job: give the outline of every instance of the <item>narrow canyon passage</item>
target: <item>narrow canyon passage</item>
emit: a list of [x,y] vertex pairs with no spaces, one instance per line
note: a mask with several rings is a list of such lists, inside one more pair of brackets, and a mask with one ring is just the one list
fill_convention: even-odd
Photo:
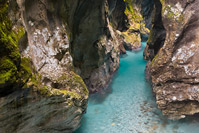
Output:
[[138,52],[127,52],[127,55],[121,57],[121,61],[119,70],[115,76],[111,85],[107,91],[102,94],[95,94],[90,96],[87,112],[84,116],[82,121],[81,126],[75,133],[135,133],[139,132],[144,133],[186,133],[191,131],[191,133],[198,133],[199,129],[199,119],[196,119],[196,116],[182,120],[178,121],[169,121],[166,117],[162,116],[161,112],[157,108],[153,94],[150,85],[146,82],[144,73],[146,62],[143,58],[143,52],[146,42],[142,42],[142,50]]
[[[1,0],[0,5],[0,133],[105,133],[199,133],[199,28],[199,0],[97,0]],[[145,70],[147,64],[147,78],[151,79],[150,84],[145,78]],[[140,52],[135,50],[141,48]]]

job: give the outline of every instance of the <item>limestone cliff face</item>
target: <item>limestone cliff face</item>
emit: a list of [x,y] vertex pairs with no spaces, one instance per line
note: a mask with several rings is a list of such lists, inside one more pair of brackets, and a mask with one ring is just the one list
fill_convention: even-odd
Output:
[[125,0],[125,7],[124,14],[127,16],[126,21],[126,30],[121,31],[118,31],[118,33],[123,39],[123,45],[125,49],[130,50],[135,50],[140,48],[141,46],[141,37],[148,36],[149,32],[148,28],[152,27],[151,26],[151,22],[150,20],[152,17],[153,6],[153,2],[152,0],[149,2],[146,0],[139,1],[131,0]]
[[76,72],[81,75],[88,87],[91,92],[95,92],[101,89],[106,88],[114,72],[118,69],[119,65],[119,44],[114,31],[110,23],[108,16],[109,8],[107,0],[95,1],[97,0],[90,0],[86,1],[79,1],[75,10],[74,15],[72,31],[71,51]]
[[[42,88],[38,89],[39,88],[30,87],[32,88],[25,88],[21,90],[16,91],[5,97],[0,97],[0,129],[1,133],[10,133],[17,132],[21,133],[34,132],[50,132],[55,133],[59,132],[70,133],[72,132],[80,126],[80,121],[82,116],[85,112],[87,105],[87,101],[88,95],[82,92],[76,93],[63,90],[46,88]],[[83,90],[82,86],[84,86],[83,82],[79,76],[80,82],[76,80],[73,81],[72,86]]]
[[[3,51],[1,55],[1,67],[0,85],[1,89],[0,108],[0,128],[2,132],[27,132],[31,131],[38,132],[71,132],[78,128],[82,115],[86,111],[88,95],[87,86],[90,92],[95,92],[100,90],[106,88],[111,80],[112,76],[119,66],[120,44],[125,41],[120,32],[130,31],[129,26],[128,19],[131,20],[130,27],[133,23],[131,17],[127,16],[127,6],[125,2],[121,0],[104,0],[100,1],[92,0],[61,0],[57,1],[45,0],[40,1],[34,0],[4,0],[1,4],[2,9],[1,14],[3,14],[1,21],[2,32],[1,41],[4,41],[1,50]],[[10,25],[3,27],[4,23]],[[23,124],[26,121],[31,124]],[[6,119],[12,115],[12,118]]]
[[153,23],[152,28],[151,28],[149,37],[147,41],[147,44],[145,48],[144,54],[144,58],[147,60],[152,60],[158,52],[160,48],[164,45],[164,43],[166,36],[166,31],[163,25],[162,18],[162,6],[161,2],[156,0],[155,2],[154,0],[155,8],[154,15],[152,23]]
[[154,0],[136,0],[137,4],[139,5],[141,9],[141,13],[143,17],[144,21],[143,21],[146,27],[150,29],[151,29],[152,25],[152,20],[154,12]]
[[9,17],[8,16],[8,4],[6,0],[3,0],[0,4],[1,8],[0,9],[0,15],[1,13],[0,20],[0,67],[0,96],[4,96],[8,94],[13,92],[16,88],[21,86],[23,83],[23,81],[19,79],[23,78],[21,76],[23,73],[24,75],[26,74],[26,70],[21,66],[20,67],[21,61],[20,55],[18,47],[18,42],[23,35],[24,34],[24,30],[23,27],[19,26],[20,27],[14,27],[12,31],[12,23]]
[[72,58],[69,52],[70,32],[67,21],[68,5],[67,1],[54,1],[46,0],[42,1],[20,0],[17,1],[13,0],[4,0],[0,2],[0,33],[1,49],[0,80],[0,89],[1,93],[0,98],[0,132],[4,133],[11,132],[71,132],[78,128],[82,117],[86,110],[88,97],[88,90],[81,77],[74,72],[74,68],[72,62]]
[[17,1],[19,6],[20,11],[22,16],[21,16],[25,29],[27,33],[27,37],[28,41],[26,46],[22,46],[20,50],[23,56],[30,58],[33,64],[35,70],[41,77],[41,81],[44,85],[55,88],[61,88],[65,87],[61,84],[59,79],[65,76],[67,72],[72,71],[73,67],[72,62],[72,58],[69,52],[69,37],[70,31],[67,31],[68,28],[63,16],[67,13],[67,6],[65,1],[53,2],[47,0],[43,1],[19,0],[21,1]]
[[[50,0],[2,0],[0,3],[0,64],[0,132],[71,132],[78,128],[81,119],[86,110],[88,97],[88,88],[90,92],[96,92],[107,87],[114,73],[119,67],[119,57],[121,50],[125,53],[124,47],[131,50],[135,48],[139,48],[141,44],[141,34],[147,34],[148,31],[145,27],[145,18],[142,17],[142,10],[147,8],[142,8],[142,4],[134,1],[112,0],[60,0],[56,1]],[[151,7],[150,10],[145,10],[145,12],[151,13]]]
[[199,1],[195,0],[189,0],[191,1],[183,0],[168,1],[160,0],[155,0],[156,6],[156,10],[155,21],[148,41],[148,45],[145,52],[146,58],[152,59],[150,66],[150,70],[152,79],[153,87],[153,91],[155,92],[158,106],[163,112],[163,114],[168,116],[171,119],[178,119],[183,118],[187,115],[192,115],[199,112],[199,108],[198,75],[198,30],[199,26],[198,21],[198,11]]
[[[130,50],[137,49],[141,47],[141,35],[147,35],[149,32],[145,25],[145,20],[147,21],[150,17],[152,13],[152,9],[153,3],[148,5],[146,1],[138,2],[133,1],[129,0],[124,1],[122,0],[107,0],[97,1],[90,0],[86,1],[79,1],[75,4],[73,3],[76,7],[74,12],[70,9],[70,16],[75,15],[71,22],[69,22],[69,26],[71,30],[71,52],[73,59],[73,63],[75,67],[75,71],[83,78],[90,91],[91,92],[95,92],[107,87],[107,86],[110,81],[112,76],[119,66],[119,57],[120,53],[125,53],[125,49]],[[150,16],[146,19],[146,14]],[[144,19],[142,14],[145,14]]]

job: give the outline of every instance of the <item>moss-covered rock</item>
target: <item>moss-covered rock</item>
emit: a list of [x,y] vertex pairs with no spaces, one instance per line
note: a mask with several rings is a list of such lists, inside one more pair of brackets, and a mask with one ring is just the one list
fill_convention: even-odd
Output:
[[0,76],[0,84],[3,85],[1,84],[6,84],[8,82],[12,84],[15,83],[16,79],[17,68],[15,64],[8,58],[4,57],[5,58],[1,58],[0,61],[1,65],[0,63],[0,73],[1,71]]
[[126,15],[128,19],[129,24],[128,29],[120,34],[121,36],[124,40],[123,44],[125,48],[125,49],[130,50],[137,49],[141,47],[141,35],[148,35],[149,33],[148,27],[147,29],[144,23],[143,24],[144,20],[143,17],[141,13],[141,8],[139,4],[134,0],[124,0],[126,7],[124,12]]
[[28,83],[26,84],[30,87],[31,85],[34,89],[36,91],[45,97],[49,97],[55,95],[66,95],[72,99],[87,99],[89,94],[88,90],[85,84],[80,76],[76,74],[72,71],[70,72],[66,72],[62,75],[55,81],[54,82],[51,86],[48,86],[42,83],[41,79],[41,75],[37,74],[33,74],[30,79]]
[[12,22],[10,20],[8,14],[8,4],[9,4],[7,0],[2,0],[0,3],[0,93],[1,91],[0,96],[3,96],[8,94],[18,87],[20,87],[17,85],[21,84],[17,79],[22,77],[24,76],[22,75],[26,73],[21,74],[20,69],[20,61],[21,63],[20,55],[18,47],[18,42],[23,35],[24,35],[24,31],[23,27],[19,28],[20,29],[13,30]]
[[[55,2],[50,0],[42,1],[45,3],[40,3],[40,1],[31,1],[25,0],[17,1],[18,3],[14,0],[4,0],[0,2],[0,115],[0,132],[72,132],[79,127],[82,116],[86,111],[87,103],[89,92],[81,77],[74,72],[71,56],[69,52],[69,39],[71,32],[68,26],[67,6],[71,1],[60,0]],[[24,34],[26,35],[24,40]]]
[[137,5],[135,1],[136,0],[124,0],[126,4],[126,8],[125,13],[129,18],[130,20],[131,18],[131,21],[139,23],[139,22],[143,20],[143,18],[141,14],[141,8],[140,11],[138,7],[137,9]]
[[124,45],[125,49],[129,50],[133,50],[137,49],[141,47],[141,37],[139,33],[137,32],[130,32],[129,30],[125,32],[122,32],[121,36],[124,38]]

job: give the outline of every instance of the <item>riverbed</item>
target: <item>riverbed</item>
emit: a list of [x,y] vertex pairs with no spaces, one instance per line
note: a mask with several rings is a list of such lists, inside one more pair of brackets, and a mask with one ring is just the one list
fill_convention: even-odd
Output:
[[128,51],[126,55],[121,56],[120,67],[117,73],[116,73],[110,86],[106,91],[99,93],[90,95],[87,111],[83,118],[81,123],[81,127],[75,133],[199,133],[199,119],[195,116],[181,120],[177,121],[173,121],[169,120],[161,114],[161,111],[157,107],[155,101],[155,97],[153,93],[150,85],[145,79],[145,75],[144,71],[147,62],[143,58],[143,52],[146,42],[142,42],[142,50],[135,52],[130,52]]

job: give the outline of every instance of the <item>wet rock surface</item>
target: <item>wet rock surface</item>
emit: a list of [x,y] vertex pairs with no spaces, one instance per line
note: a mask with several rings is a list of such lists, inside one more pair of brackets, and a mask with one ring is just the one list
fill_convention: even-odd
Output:
[[[153,60],[150,65],[150,70],[153,86],[153,90],[155,93],[158,106],[162,111],[164,115],[168,116],[171,119],[178,119],[183,118],[188,115],[192,115],[199,112],[198,107],[199,107],[198,90],[198,60],[197,62],[198,54],[198,20],[199,16],[197,15],[199,2],[195,0],[196,1],[159,1],[155,1],[156,5],[156,13],[155,20],[162,19],[162,23],[156,23],[161,21],[155,21],[148,41],[148,45],[145,52],[145,58]],[[162,4],[162,9],[160,9],[161,6],[157,6]]]

